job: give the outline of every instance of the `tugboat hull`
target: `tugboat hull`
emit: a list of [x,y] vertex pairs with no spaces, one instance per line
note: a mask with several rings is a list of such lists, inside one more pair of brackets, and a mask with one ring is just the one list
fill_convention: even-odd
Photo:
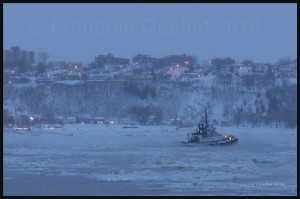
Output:
[[232,144],[238,142],[238,140],[236,137],[235,139],[229,140],[226,139],[226,140],[214,142],[211,142],[210,145],[225,145]]
[[239,141],[238,140],[236,137],[236,139],[231,140],[227,140],[213,141],[203,142],[199,142],[183,141],[180,143],[184,144],[197,144],[210,145],[214,146],[215,145],[228,145],[233,144]]

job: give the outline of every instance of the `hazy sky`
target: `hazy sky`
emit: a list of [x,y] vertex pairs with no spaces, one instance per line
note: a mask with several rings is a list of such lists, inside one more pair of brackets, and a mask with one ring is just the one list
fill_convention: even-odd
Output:
[[84,63],[89,63],[93,61],[95,56],[99,54],[106,54],[110,52],[116,57],[131,58],[138,53],[151,55],[158,58],[172,54],[186,54],[198,56],[199,61],[210,58],[230,56],[238,61],[250,59],[273,63],[282,57],[289,56],[296,59],[297,47],[297,4],[291,4],[205,4],[201,3],[195,4],[112,4],[28,4],[15,3],[3,5],[4,17],[3,33],[4,49],[8,49],[12,46],[18,46],[24,50],[32,50],[36,52],[45,51],[49,54],[49,61],[80,61]]

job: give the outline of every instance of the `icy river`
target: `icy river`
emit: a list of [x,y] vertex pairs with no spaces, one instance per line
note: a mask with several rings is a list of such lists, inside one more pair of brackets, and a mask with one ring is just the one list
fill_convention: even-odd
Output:
[[188,145],[180,143],[186,139],[186,133],[194,130],[194,128],[181,128],[177,130],[174,126],[140,126],[136,128],[124,128],[120,125],[94,125],[66,125],[63,129],[33,130],[29,132],[18,132],[4,129],[3,138],[3,195],[8,196],[33,195],[61,196],[70,195],[99,196],[104,195],[115,196],[122,195],[126,196],[165,195],[178,196],[201,195],[297,195],[297,130],[281,128],[221,127],[216,126],[217,130],[239,137],[239,142],[226,146]]

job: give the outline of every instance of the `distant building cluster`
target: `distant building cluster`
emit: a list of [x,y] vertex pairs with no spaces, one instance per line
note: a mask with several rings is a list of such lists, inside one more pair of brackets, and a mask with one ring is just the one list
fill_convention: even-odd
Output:
[[105,68],[105,70],[112,71],[116,69],[114,69],[115,67],[122,68],[129,67],[130,62],[129,59],[121,58],[114,57],[111,53],[106,54],[108,55],[99,55],[96,57],[95,58],[95,67],[102,68],[106,67]]
[[126,81],[130,80],[161,81],[197,81],[203,76],[210,74],[217,76],[219,84],[230,84],[235,77],[239,77],[255,75],[273,77],[281,77],[286,78],[293,77],[297,77],[297,60],[283,59],[277,64],[270,64],[246,60],[240,63],[235,62],[235,60],[229,57],[221,58],[216,58],[209,60],[205,63],[198,64],[197,57],[185,54],[175,55],[168,55],[161,58],[152,57],[151,55],[137,54],[131,59],[116,57],[111,53],[97,55],[90,64],[85,65],[80,62],[52,61],[47,62],[48,55],[44,52],[37,54],[38,63],[35,62],[35,53],[31,51],[20,50],[20,47],[12,47],[8,50],[4,50],[3,57],[4,75],[3,84],[24,84],[33,82],[40,83],[50,83],[58,81],[69,81],[73,80],[88,81]]
[[149,68],[154,67],[161,64],[161,59],[157,58],[154,58],[149,55],[146,55],[139,54],[135,55],[132,59],[132,65],[136,68]]
[[5,68],[9,68],[18,67],[23,69],[24,70],[28,70],[30,67],[35,61],[35,55],[33,51],[22,50],[21,51],[19,47],[11,47],[11,49],[3,51],[3,63]]
[[192,56],[186,56],[185,54],[179,55],[172,55],[166,56],[162,58],[154,58],[149,55],[144,55],[138,54],[132,58],[132,65],[133,65],[138,68],[157,68],[167,66],[177,65],[184,66],[190,66],[196,64],[196,58]]

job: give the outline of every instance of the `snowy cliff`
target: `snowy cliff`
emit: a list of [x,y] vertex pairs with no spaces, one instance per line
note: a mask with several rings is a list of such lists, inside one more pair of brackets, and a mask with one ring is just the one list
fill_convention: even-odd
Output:
[[[297,106],[296,101],[296,84],[281,85],[264,88],[251,89],[240,87],[239,80],[235,80],[229,85],[223,85],[218,83],[215,76],[209,75],[197,81],[183,82],[172,81],[164,82],[139,81],[62,81],[49,84],[28,84],[23,86],[15,85],[5,85],[3,93],[4,109],[14,113],[18,112],[32,114],[70,116],[75,116],[81,114],[88,114],[94,117],[101,116],[106,117],[117,118],[128,117],[136,121],[140,115],[154,115],[160,118],[160,122],[165,121],[169,122],[172,117],[176,116],[185,121],[196,122],[202,117],[204,108],[209,110],[209,119],[219,121],[226,120],[238,124],[244,122],[260,123],[263,119],[269,119],[276,114],[281,113],[289,114],[289,111],[295,111]],[[283,119],[273,117],[272,121],[281,120]]]

